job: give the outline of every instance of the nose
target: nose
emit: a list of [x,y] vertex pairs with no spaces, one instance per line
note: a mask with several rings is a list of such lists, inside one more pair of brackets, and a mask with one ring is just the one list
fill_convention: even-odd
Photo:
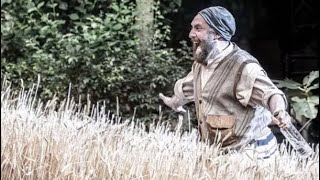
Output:
[[193,30],[192,28],[189,33],[189,38],[191,39],[196,37],[196,35]]

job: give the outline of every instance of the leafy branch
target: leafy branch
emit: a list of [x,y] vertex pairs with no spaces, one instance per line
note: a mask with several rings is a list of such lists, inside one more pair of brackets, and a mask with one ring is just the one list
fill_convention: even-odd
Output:
[[[318,111],[317,107],[315,107],[319,105],[319,96],[317,95],[312,94],[312,90],[318,89],[319,87],[319,71],[312,71],[303,79],[302,84],[287,78],[284,80],[273,80],[273,81],[279,89],[280,88],[287,88],[288,90],[289,101],[295,113],[295,118],[299,123],[303,125],[303,126],[300,130],[300,131],[304,128],[309,124],[311,123],[311,121],[317,117]],[[305,118],[306,118],[310,119],[306,122]]]

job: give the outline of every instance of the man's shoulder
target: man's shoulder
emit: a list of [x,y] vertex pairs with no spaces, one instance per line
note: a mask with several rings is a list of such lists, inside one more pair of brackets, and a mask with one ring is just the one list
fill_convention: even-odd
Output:
[[255,57],[245,50],[242,49],[235,44],[234,47],[233,51],[232,56],[231,58],[237,61],[237,62],[243,64],[241,63],[248,62],[254,62],[258,64],[259,64],[259,62]]

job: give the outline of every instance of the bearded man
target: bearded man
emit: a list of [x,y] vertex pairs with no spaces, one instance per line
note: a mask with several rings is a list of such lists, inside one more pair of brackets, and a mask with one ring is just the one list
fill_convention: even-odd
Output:
[[219,6],[206,8],[202,10],[196,15],[191,23],[192,28],[189,34],[189,36],[193,44],[193,54],[194,62],[190,73],[185,77],[177,81],[174,88],[174,95],[170,98],[160,93],[159,96],[164,102],[168,106],[177,111],[185,111],[181,106],[194,100],[198,123],[198,128],[202,139],[212,144],[217,142],[221,144],[223,148],[245,149],[244,148],[254,149],[257,154],[258,158],[268,158],[276,154],[277,150],[277,142],[275,137],[268,126],[272,120],[272,115],[277,118],[276,124],[280,127],[286,127],[285,118],[291,118],[286,111],[287,103],[284,93],[277,88],[268,77],[265,71],[254,57],[240,48],[234,43],[230,41],[235,32],[236,27],[234,18],[228,10]]

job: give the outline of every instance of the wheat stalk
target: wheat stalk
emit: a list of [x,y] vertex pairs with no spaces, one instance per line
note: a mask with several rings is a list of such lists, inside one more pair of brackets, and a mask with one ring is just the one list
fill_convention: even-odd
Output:
[[249,158],[245,153],[230,153],[222,156],[216,146],[210,146],[198,140],[198,132],[194,129],[182,134],[178,127],[175,131],[170,130],[169,125],[165,123],[151,124],[149,132],[145,132],[143,123],[136,123],[131,119],[122,123],[115,117],[108,119],[110,113],[105,111],[105,104],[98,104],[89,110],[94,105],[88,105],[83,109],[70,97],[63,102],[57,110],[55,100],[48,101],[44,106],[40,100],[36,100],[34,87],[28,91],[22,89],[16,98],[12,93],[10,83],[3,83],[1,95],[1,178],[6,179],[126,179],[150,179],[154,180],[171,179],[228,179],[232,180],[239,179],[276,179],[319,179],[319,145],[312,147],[316,152],[314,157],[306,160],[299,160],[295,152],[287,149],[285,144],[279,145],[280,153],[275,159],[263,161],[253,158]]

